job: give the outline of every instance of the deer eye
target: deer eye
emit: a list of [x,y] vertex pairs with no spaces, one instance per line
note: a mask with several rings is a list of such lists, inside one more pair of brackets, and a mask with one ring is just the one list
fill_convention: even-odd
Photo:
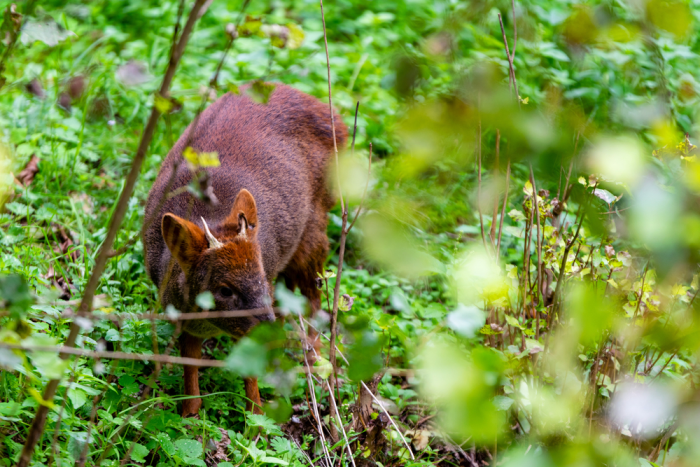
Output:
[[234,293],[232,289],[228,287],[224,286],[222,286],[219,290],[220,294],[225,297],[232,297]]

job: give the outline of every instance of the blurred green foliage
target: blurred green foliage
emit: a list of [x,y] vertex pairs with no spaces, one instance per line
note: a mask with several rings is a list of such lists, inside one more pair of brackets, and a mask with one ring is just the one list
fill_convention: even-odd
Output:
[[[367,182],[370,188],[360,221],[350,235],[340,291],[350,297],[340,316],[340,385],[336,397],[357,463],[387,465],[692,466],[700,459],[697,272],[700,241],[700,162],[697,158],[700,4],[697,0],[565,1],[339,0],[325,4],[334,103],[350,127],[357,99],[361,102],[355,153],[342,155],[340,183],[354,213]],[[0,343],[55,347],[66,339],[70,321],[61,315],[80,298],[150,109],[167,62],[178,1],[102,0],[24,3],[4,12],[0,99],[0,185],[5,203],[0,219]],[[139,361],[59,360],[56,353],[0,349],[0,465],[14,465],[37,404],[51,404],[47,429],[35,455],[35,465],[74,463],[88,442],[89,462],[116,466],[131,446],[133,463],[144,465],[304,465],[324,459],[316,427],[335,423],[328,401],[326,342],[310,387],[303,371],[299,329],[313,326],[328,335],[327,314],[299,321],[306,302],[280,285],[275,297],[288,318],[234,343],[224,336],[206,343],[206,356],[226,361],[226,367],[202,370],[203,409],[199,419],[181,419],[182,368],[165,367],[147,400],[139,400],[156,365]],[[320,9],[316,1],[251,1],[214,91],[207,88],[228,40],[227,24],[237,22],[241,1],[214,1],[199,21],[176,75],[171,94],[115,246],[134,245],[110,260],[98,290],[96,312],[128,316],[158,309],[157,294],[145,273],[140,235],[144,199],[172,142],[192,120],[200,104],[254,80],[252,97],[264,104],[272,88],[261,81],[284,82],[322,99],[328,98]],[[153,330],[159,351],[165,350],[175,330],[174,324],[127,319],[118,326],[106,319],[81,324],[80,349],[151,353]],[[371,405],[371,427],[356,423],[359,381],[377,384],[376,394],[417,453],[414,462],[378,404]],[[328,230],[334,247],[322,285],[327,312],[335,279],[341,212],[335,207]],[[259,375],[266,416],[246,414],[242,376]],[[518,95],[511,89],[499,15],[513,56]],[[64,379],[55,401],[42,401],[40,394],[48,379],[60,376]],[[28,13],[16,45],[8,50],[18,14]],[[342,441],[330,447],[331,455],[350,466]],[[87,435],[93,397],[100,395],[96,424]],[[371,141],[375,158],[368,181],[366,169]],[[220,445],[228,460],[214,457]],[[315,399],[321,420],[312,413]],[[50,446],[55,431],[58,450]]]

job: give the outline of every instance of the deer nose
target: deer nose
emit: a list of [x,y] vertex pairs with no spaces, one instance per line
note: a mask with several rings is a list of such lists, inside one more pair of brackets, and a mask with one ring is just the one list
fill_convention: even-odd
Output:
[[266,322],[271,322],[275,321],[275,315],[273,309],[268,306],[262,305],[257,308],[252,316],[253,320],[259,323]]

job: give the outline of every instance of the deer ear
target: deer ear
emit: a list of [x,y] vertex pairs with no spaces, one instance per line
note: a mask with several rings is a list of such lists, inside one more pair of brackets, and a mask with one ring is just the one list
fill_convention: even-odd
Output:
[[168,248],[177,261],[183,271],[187,274],[192,266],[207,248],[208,244],[204,232],[195,224],[170,213],[163,215],[161,226],[161,230],[163,238]]
[[225,222],[229,225],[237,226],[238,235],[245,238],[248,237],[252,238],[256,235],[258,221],[256,203],[251,193],[245,189],[241,189],[235,200],[231,211]]

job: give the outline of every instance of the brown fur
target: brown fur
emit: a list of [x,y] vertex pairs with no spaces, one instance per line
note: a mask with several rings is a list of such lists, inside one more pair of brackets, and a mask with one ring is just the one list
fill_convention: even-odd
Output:
[[[161,202],[172,179],[171,192],[190,183],[193,175],[181,158],[193,127],[185,131],[166,158],[148,197],[145,218],[160,219],[145,228],[144,240],[147,271],[160,290],[161,303],[164,307],[170,304],[182,312],[199,311],[194,300],[199,293],[209,289],[214,296],[215,310],[264,308],[271,303],[273,281],[282,274],[290,287],[298,287],[311,303],[312,311],[320,309],[320,291],[315,287],[317,274],[321,272],[330,246],[326,235],[327,212],[334,204],[326,179],[333,143],[328,106],[313,98],[289,87],[278,84],[266,105],[255,103],[246,96],[226,94],[202,113],[190,143],[197,151],[218,153],[221,166],[207,170],[218,204],[211,207],[186,192]],[[260,321],[275,319],[271,313],[258,317],[186,321],[183,325],[184,334],[180,341],[182,355],[201,359],[201,340],[224,332],[235,337],[241,337]],[[188,395],[199,395],[196,367],[185,367],[185,387]],[[347,129],[336,114],[336,133],[338,146],[342,147],[347,139]],[[210,249],[202,218],[206,221],[212,233],[224,246],[217,249]],[[259,405],[257,381],[246,380],[246,394]],[[190,399],[183,408],[183,415],[196,414],[202,399]]]

